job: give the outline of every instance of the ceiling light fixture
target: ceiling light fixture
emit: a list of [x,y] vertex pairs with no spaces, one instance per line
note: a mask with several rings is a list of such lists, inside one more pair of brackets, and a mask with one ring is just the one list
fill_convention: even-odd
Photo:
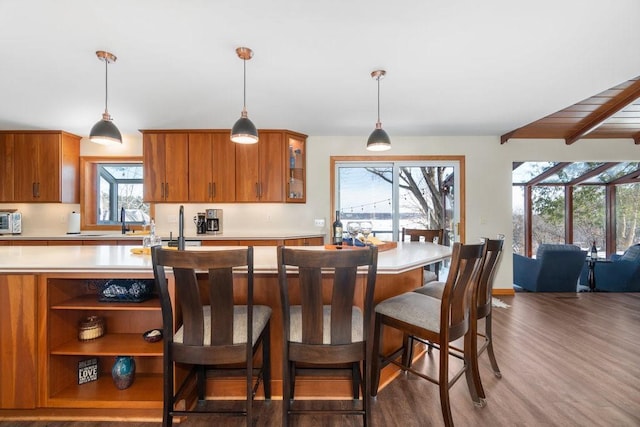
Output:
[[236,143],[245,144],[252,144],[258,142],[258,132],[255,126],[247,116],[246,105],[246,61],[251,59],[253,55],[252,49],[245,47],[238,47],[236,50],[238,57],[243,60],[244,79],[243,82],[243,109],[241,113],[241,118],[236,121],[231,131],[231,140]]
[[100,121],[97,122],[92,128],[90,132],[90,140],[95,143],[106,145],[116,143],[122,143],[122,137],[120,132],[116,126],[112,123],[112,118],[108,112],[107,104],[108,102],[108,64],[117,60],[116,56],[109,52],[103,51],[97,51],[96,54],[98,59],[105,62],[105,110]]
[[382,128],[380,117],[380,80],[385,76],[386,72],[385,70],[376,70],[371,73],[371,77],[377,80],[378,90],[378,116],[375,130],[371,134],[368,139],[367,146],[367,150],[374,151],[383,151],[391,149],[391,144],[389,136]]

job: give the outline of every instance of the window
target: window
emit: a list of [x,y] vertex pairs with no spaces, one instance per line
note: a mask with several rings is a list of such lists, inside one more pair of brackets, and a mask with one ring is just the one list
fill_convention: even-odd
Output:
[[99,180],[97,186],[97,205],[96,209],[98,214],[97,224],[113,224],[121,222],[120,213],[123,207],[126,214],[125,218],[128,223],[148,224],[150,220],[149,213],[149,205],[143,202],[143,182],[142,165],[129,163],[115,164],[96,163]]
[[82,180],[83,186],[81,193],[81,206],[82,228],[90,230],[103,229],[117,229],[120,225],[120,217],[121,209],[125,208],[125,218],[128,224],[148,224],[151,218],[150,205],[143,202],[143,166],[141,158],[105,158],[83,157],[81,161]]
[[459,181],[461,162],[457,156],[441,160],[432,160],[427,157],[410,157],[404,158],[392,156],[379,158],[331,157],[334,183],[333,211],[339,210],[345,227],[350,220],[356,221],[367,220],[373,223],[372,234],[382,240],[397,241],[403,227],[410,228],[445,228],[445,244],[459,239],[456,226],[460,221],[461,194]]
[[637,242],[640,235],[640,162],[518,162],[513,164],[512,182],[513,188],[513,218],[514,252],[527,256],[533,256],[539,243],[573,243],[587,251],[594,240],[600,257],[608,257],[614,253],[620,253]]

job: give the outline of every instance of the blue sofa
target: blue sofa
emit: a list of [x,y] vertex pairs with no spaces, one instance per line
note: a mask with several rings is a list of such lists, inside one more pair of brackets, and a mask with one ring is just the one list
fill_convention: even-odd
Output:
[[564,244],[540,244],[535,258],[529,258],[513,253],[513,273],[514,289],[535,292],[576,292],[582,269],[585,264],[586,252],[581,250],[579,246]]
[[[597,290],[613,292],[640,292],[640,244],[636,244],[628,248],[622,255],[614,254],[611,258],[611,262],[597,262],[594,269],[596,288]],[[588,269],[585,265],[581,274],[580,285],[588,288]]]

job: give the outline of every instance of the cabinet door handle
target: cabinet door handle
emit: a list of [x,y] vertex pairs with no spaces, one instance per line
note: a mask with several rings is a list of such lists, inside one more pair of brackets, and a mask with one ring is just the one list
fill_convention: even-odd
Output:
[[260,194],[259,183],[257,183],[255,184],[256,198],[260,199],[258,198],[260,198]]
[[212,184],[210,181],[208,184],[208,198],[211,199],[212,197]]
[[165,199],[168,199],[169,197],[169,184],[167,183],[165,183]]
[[33,182],[32,185],[32,197],[37,197],[36,194],[36,182]]
[[40,186],[40,182],[36,182],[36,198],[39,198],[40,196],[40,192],[39,190]]
[[212,184],[212,198],[215,198],[217,194],[216,188],[216,184],[214,181]]
[[163,181],[161,184],[161,199],[164,200],[165,196],[164,183]]

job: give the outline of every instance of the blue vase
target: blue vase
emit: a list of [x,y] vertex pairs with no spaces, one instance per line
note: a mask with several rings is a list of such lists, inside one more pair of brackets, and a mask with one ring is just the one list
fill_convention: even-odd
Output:
[[123,390],[131,386],[134,380],[136,367],[134,358],[131,356],[117,356],[114,364],[112,368],[112,376],[114,384],[118,389]]

